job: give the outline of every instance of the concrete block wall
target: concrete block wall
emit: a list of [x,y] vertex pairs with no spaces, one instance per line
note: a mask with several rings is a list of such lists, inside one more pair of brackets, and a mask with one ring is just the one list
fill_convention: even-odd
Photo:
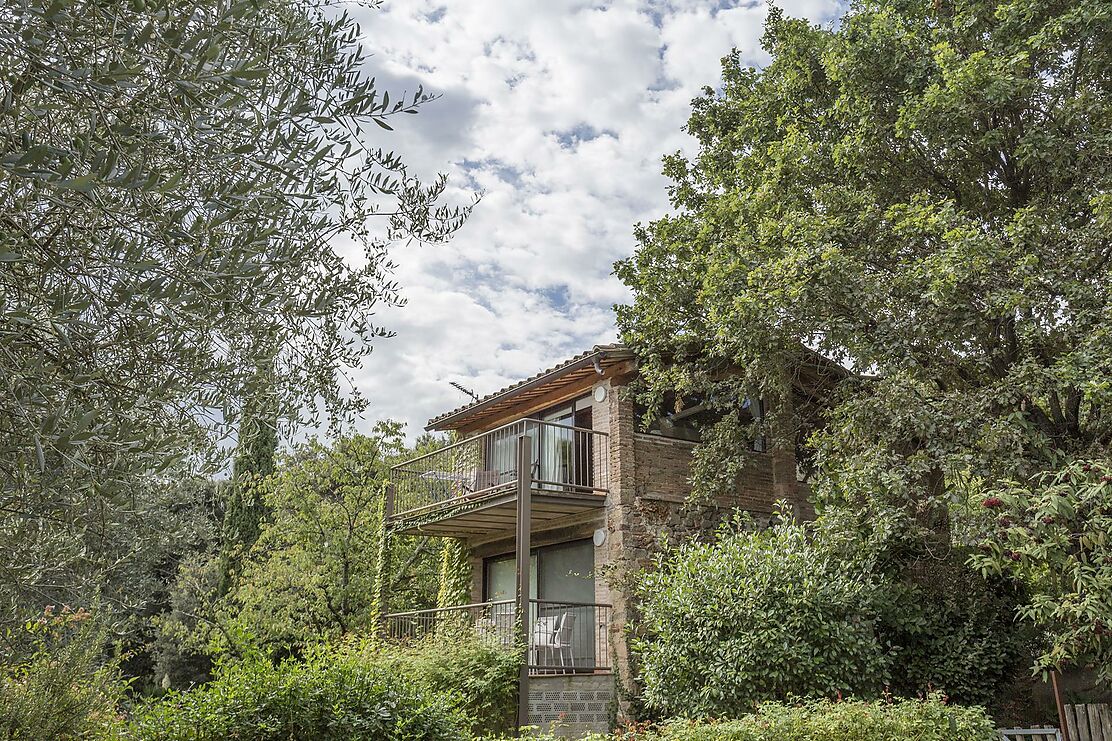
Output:
[[614,705],[615,689],[613,676],[607,674],[530,676],[528,693],[530,723],[546,731],[550,730],[561,736],[576,737],[588,732],[606,733],[610,728]]

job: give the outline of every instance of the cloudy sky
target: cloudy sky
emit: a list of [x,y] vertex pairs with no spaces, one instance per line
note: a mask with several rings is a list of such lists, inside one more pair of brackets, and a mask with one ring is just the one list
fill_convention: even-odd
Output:
[[[388,0],[380,10],[357,12],[376,77],[393,93],[423,87],[442,96],[381,142],[404,156],[423,178],[448,173],[452,199],[463,204],[475,190],[484,195],[469,221],[449,245],[401,247],[393,254],[408,306],[379,313],[379,321],[398,335],[379,343],[353,381],[372,403],[364,427],[383,417],[407,422],[410,435],[418,433],[429,418],[467,401],[449,382],[454,381],[485,395],[615,335],[612,306],[627,299],[625,290],[612,274],[613,261],[633,253],[632,227],[667,212],[666,183],[660,172],[662,155],[679,150],[692,151],[692,140],[682,131],[692,99],[704,86],[720,84],[720,58],[735,46],[752,65],[767,61],[758,43],[767,9],[766,3],[532,0]],[[784,0],[785,13],[830,24],[839,12],[837,0]]]

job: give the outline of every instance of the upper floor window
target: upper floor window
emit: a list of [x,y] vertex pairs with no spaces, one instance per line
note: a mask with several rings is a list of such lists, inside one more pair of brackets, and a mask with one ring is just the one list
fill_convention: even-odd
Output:
[[[639,429],[643,432],[668,438],[697,442],[701,441],[703,432],[721,420],[723,416],[722,410],[713,407],[702,397],[685,397],[677,404],[677,394],[670,392],[665,394],[659,413],[653,415],[650,422],[646,425],[645,418],[649,407],[640,403],[634,405]],[[746,399],[743,408],[746,421],[761,417],[763,410],[761,402]],[[761,453],[765,450],[764,439],[754,440],[753,449]]]

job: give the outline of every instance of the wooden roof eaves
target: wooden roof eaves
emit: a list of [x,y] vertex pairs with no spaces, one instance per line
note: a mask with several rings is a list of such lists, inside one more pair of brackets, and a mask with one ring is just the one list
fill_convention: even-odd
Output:
[[481,400],[430,420],[425,429],[429,431],[455,430],[470,426],[480,417],[488,417],[504,409],[519,406],[531,399],[538,397],[559,386],[568,384],[587,376],[600,375],[598,371],[635,358],[633,352],[620,345],[595,346],[597,347],[535,376],[496,392]]

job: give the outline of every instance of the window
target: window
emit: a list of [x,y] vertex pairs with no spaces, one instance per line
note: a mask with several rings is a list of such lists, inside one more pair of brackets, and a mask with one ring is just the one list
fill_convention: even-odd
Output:
[[[635,412],[639,429],[648,434],[669,438],[698,442],[702,439],[702,431],[711,427],[722,419],[724,413],[699,397],[687,397],[679,399],[679,404],[675,393],[666,393],[659,414],[647,426],[644,421],[649,406],[639,403],[635,405]],[[743,403],[743,420],[747,422],[755,417],[759,418],[763,412],[763,406],[759,400],[755,402],[747,399]],[[763,437],[753,441],[752,449],[758,452],[764,452],[765,446]]]
[[[594,573],[594,547],[590,539],[533,549],[530,561],[530,598],[549,601],[593,603],[595,596]],[[516,594],[516,566],[514,554],[485,560],[484,568],[484,596],[487,601],[514,599]]]

